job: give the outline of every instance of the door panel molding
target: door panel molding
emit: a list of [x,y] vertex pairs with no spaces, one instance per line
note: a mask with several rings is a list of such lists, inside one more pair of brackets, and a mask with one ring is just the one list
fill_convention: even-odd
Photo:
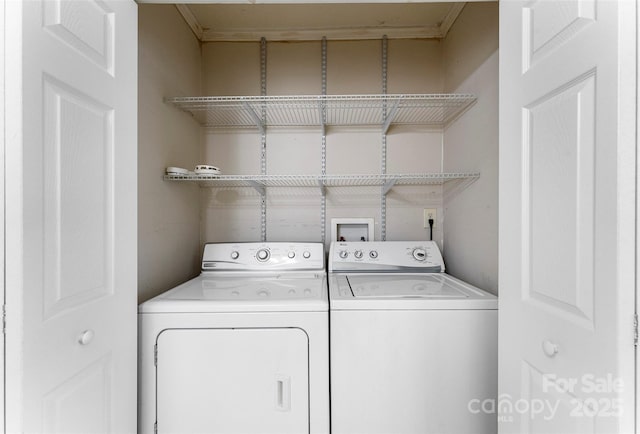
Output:
[[522,10],[523,45],[522,72],[525,73],[540,60],[558,48],[596,20],[596,0],[555,1],[557,2],[536,0]]
[[74,50],[89,59],[110,74],[114,75],[114,27],[115,13],[103,2],[98,0],[69,2],[64,0],[50,0],[43,2],[44,28],[50,32]]
[[[44,274],[44,320],[92,301],[114,293],[113,240],[114,223],[113,218],[114,198],[111,186],[113,182],[114,124],[114,110],[89,96],[45,74],[43,79],[44,93],[43,113],[45,137],[44,148],[45,221],[43,258]],[[104,231],[95,233],[90,229],[96,225],[104,227]],[[76,209],[78,201],[83,204],[81,210]]]
[[[595,102],[596,70],[592,69],[540,98],[523,108],[522,179],[522,283],[523,299],[590,330],[594,330],[595,210]],[[565,229],[552,238],[546,235],[554,232],[557,225]],[[569,203],[566,198],[576,198]]]

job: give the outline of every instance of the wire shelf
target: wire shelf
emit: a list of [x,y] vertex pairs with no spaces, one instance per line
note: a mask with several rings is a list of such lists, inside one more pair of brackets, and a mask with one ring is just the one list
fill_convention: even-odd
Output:
[[[462,113],[477,99],[472,94],[412,94],[410,95],[343,95],[253,96],[205,97],[182,97],[168,98],[164,100],[193,115],[195,119],[204,126],[211,128],[239,128],[256,127],[262,131],[269,126],[289,127],[296,126],[379,126],[385,131],[392,125],[422,125],[434,127],[443,127]],[[266,113],[266,119],[263,123],[261,115],[263,108]]]
[[408,174],[368,174],[346,175],[220,175],[216,176],[210,175],[165,175],[164,179],[168,181],[178,181],[197,182],[206,187],[251,187],[262,190],[266,187],[321,187],[381,186],[388,189],[395,185],[439,185],[448,181],[466,179],[471,181],[480,177],[480,172],[470,172],[468,173],[430,173]]

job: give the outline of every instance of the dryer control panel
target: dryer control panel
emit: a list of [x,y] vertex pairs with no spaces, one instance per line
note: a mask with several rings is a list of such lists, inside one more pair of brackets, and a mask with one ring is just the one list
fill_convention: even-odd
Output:
[[329,271],[344,271],[357,272],[378,271],[391,272],[395,271],[402,272],[445,272],[445,266],[441,253],[435,241],[376,241],[372,242],[332,242],[329,257]]
[[210,243],[205,245],[202,263],[202,271],[247,271],[308,270],[324,270],[324,249],[322,243],[289,242],[249,242],[247,243]]

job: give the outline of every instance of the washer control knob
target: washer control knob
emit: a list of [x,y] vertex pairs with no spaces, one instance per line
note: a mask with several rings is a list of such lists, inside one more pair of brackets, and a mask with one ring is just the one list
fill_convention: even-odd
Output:
[[309,251],[304,251],[303,254],[303,258],[308,259],[310,258],[311,254]]
[[412,253],[413,256],[416,260],[421,261],[425,261],[427,257],[427,255],[425,249],[421,248],[415,248]]
[[339,252],[339,257],[343,259],[346,259],[348,256],[348,252],[344,250],[343,250]]
[[231,255],[231,259],[235,260],[239,258],[239,252],[237,251],[232,251],[230,257]]
[[369,253],[370,258],[375,259],[378,257],[378,252],[375,250],[371,250]]
[[360,259],[363,257],[363,251],[361,250],[356,250],[354,253],[355,258]]
[[268,260],[270,256],[270,253],[268,249],[264,249],[264,248],[257,251],[256,257],[259,261],[263,262]]
[[293,251],[289,251],[288,254],[288,258],[293,259],[295,256],[295,252]]

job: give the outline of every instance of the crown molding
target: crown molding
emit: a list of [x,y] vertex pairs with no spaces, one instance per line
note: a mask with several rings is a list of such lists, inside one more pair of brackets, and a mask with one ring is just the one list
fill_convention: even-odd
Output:
[[465,2],[454,2],[452,7],[439,26],[383,26],[336,28],[321,28],[311,29],[307,28],[265,29],[256,28],[239,30],[219,31],[203,28],[189,8],[187,4],[176,4],[177,9],[200,42],[255,42],[264,37],[267,41],[317,41],[325,37],[329,40],[361,40],[380,39],[385,35],[390,39],[444,39],[466,4]]

